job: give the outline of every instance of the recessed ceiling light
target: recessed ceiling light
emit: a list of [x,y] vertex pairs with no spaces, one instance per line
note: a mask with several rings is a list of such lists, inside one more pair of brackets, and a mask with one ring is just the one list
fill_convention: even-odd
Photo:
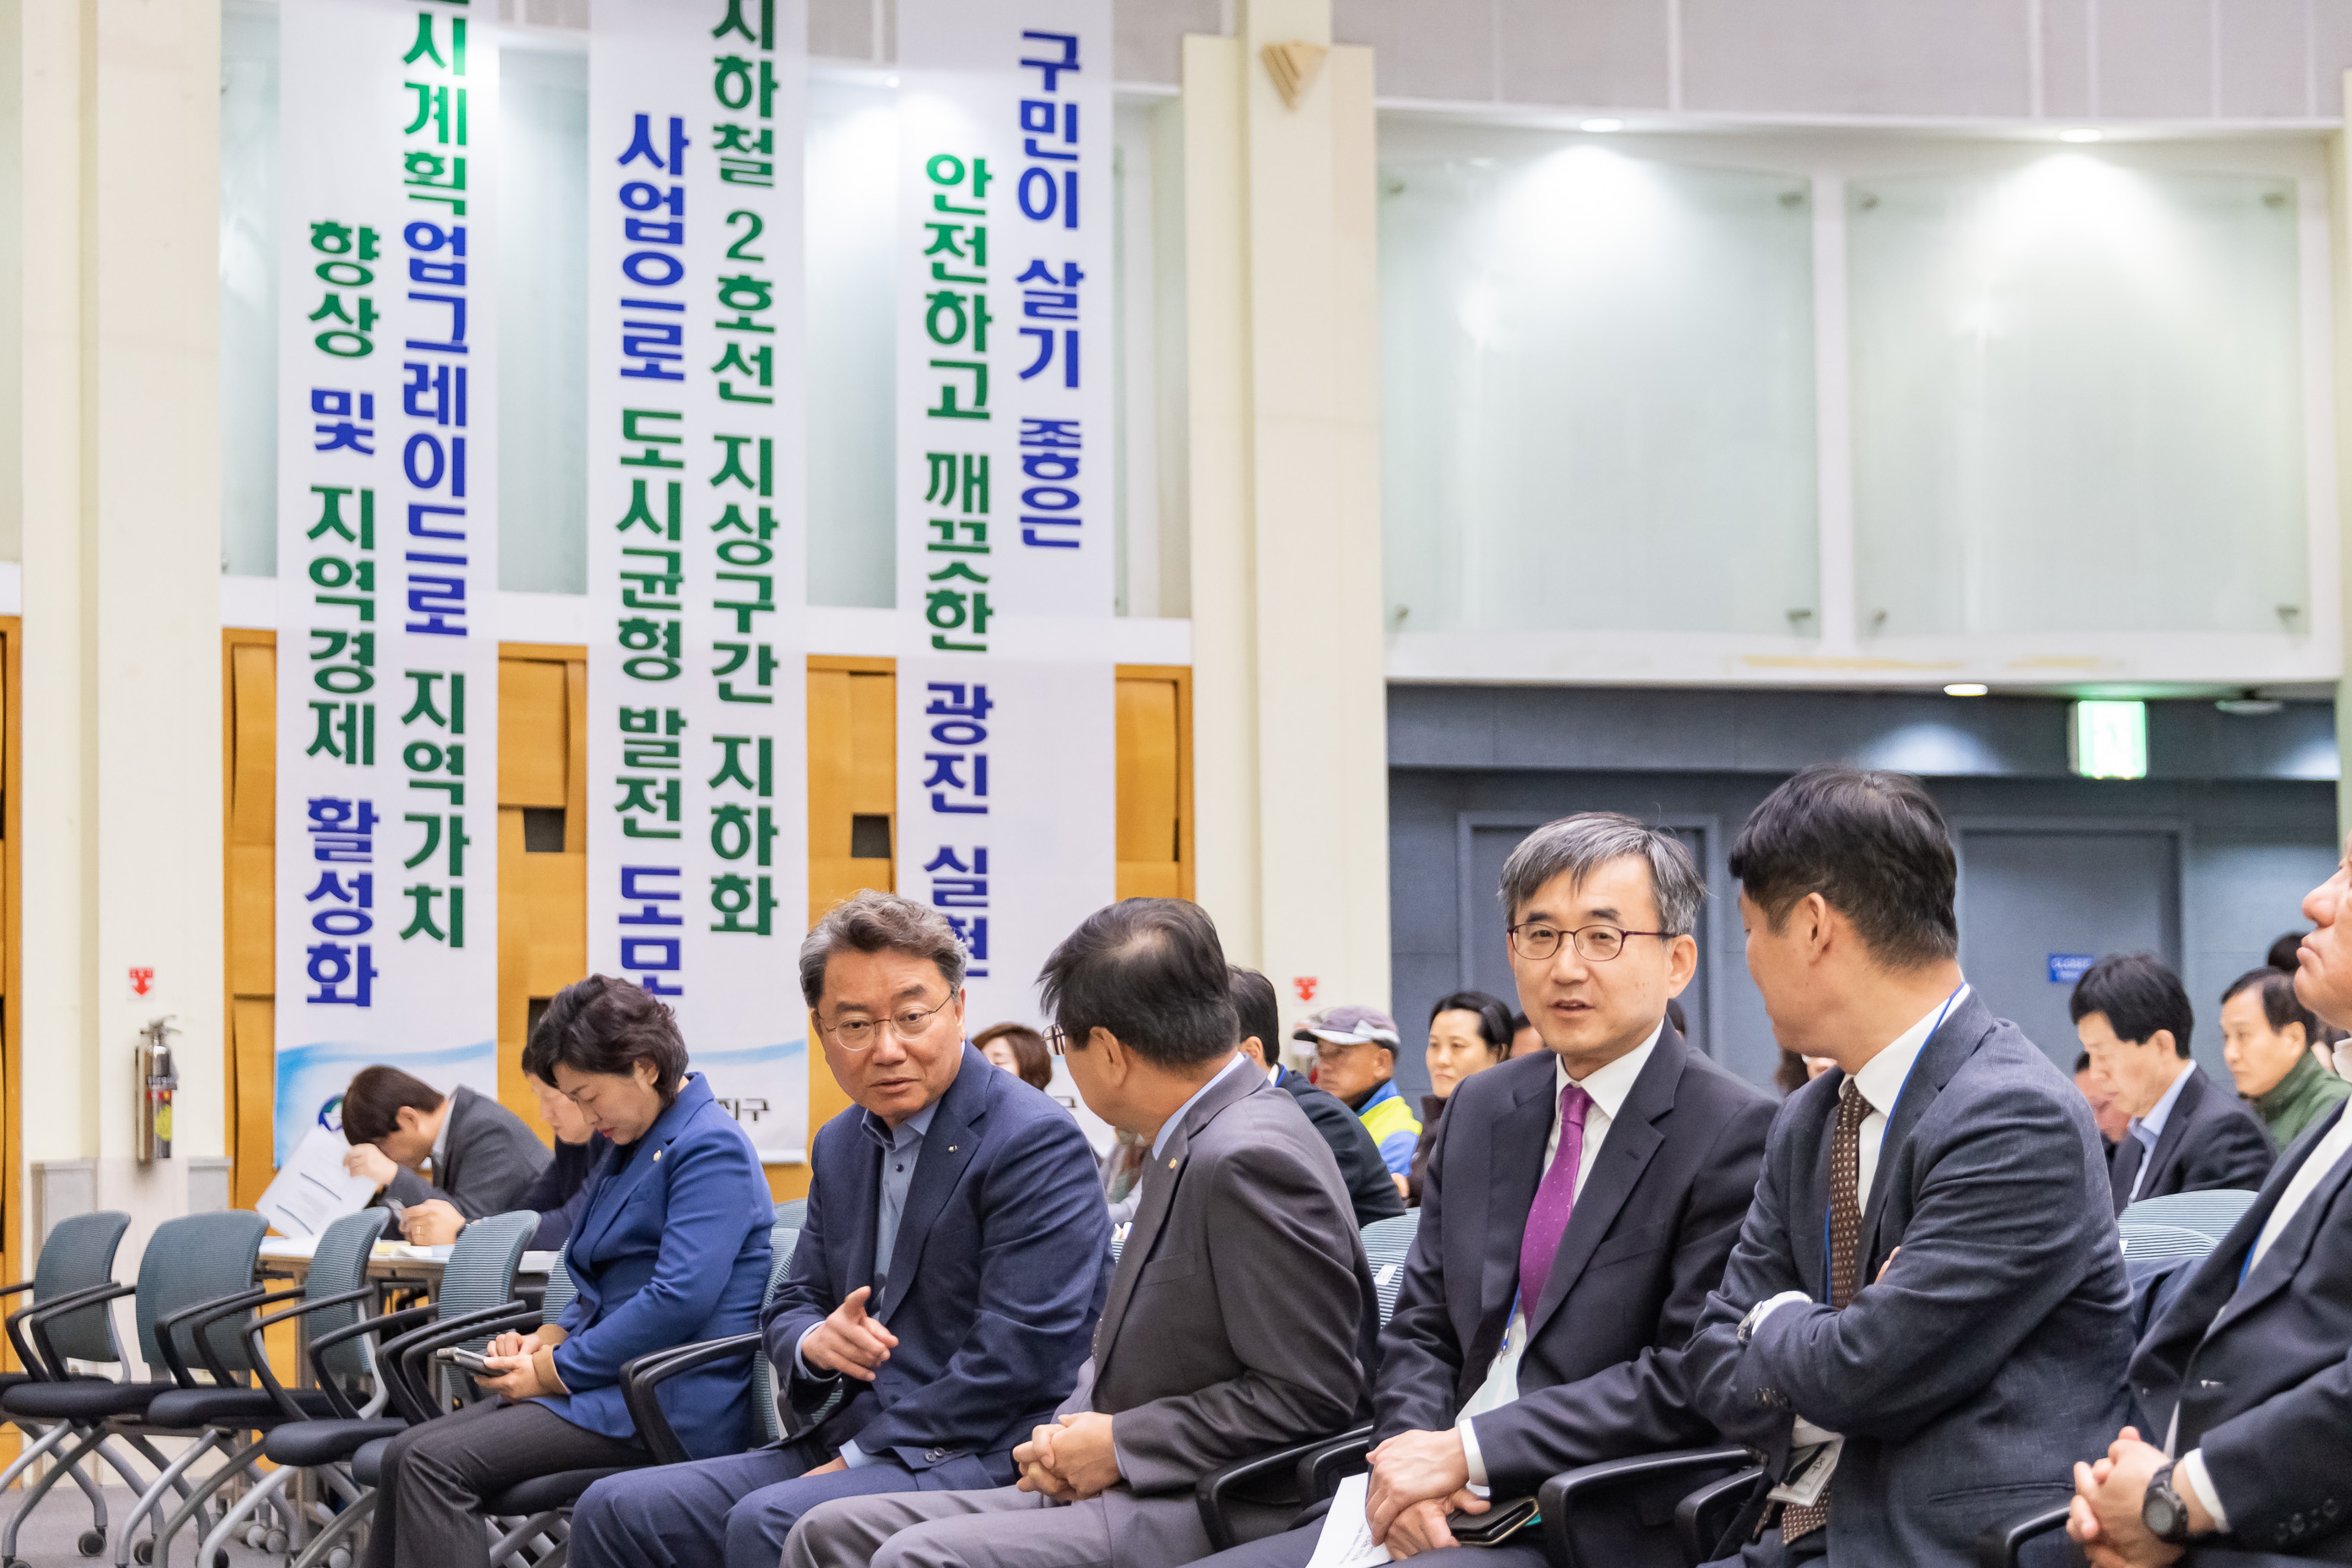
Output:
[[1579,129],[1586,132],[1601,133],[1619,132],[1624,128],[1624,121],[1621,119],[1611,117],[1597,117],[1584,120],[1580,122]]
[[2074,128],[2059,132],[2059,141],[2071,143],[2092,143],[2103,140],[2103,132],[2091,128]]
[[1989,687],[1983,683],[1962,682],[1948,684],[1942,689],[1947,696],[1959,698],[1985,697],[1989,692]]

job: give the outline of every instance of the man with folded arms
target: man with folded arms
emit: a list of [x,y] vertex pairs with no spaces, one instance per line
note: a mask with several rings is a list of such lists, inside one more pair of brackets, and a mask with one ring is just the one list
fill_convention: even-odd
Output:
[[[1374,1536],[1396,1559],[1454,1547],[1450,1524],[1487,1510],[1472,1485],[1502,1500],[1532,1496],[1548,1477],[1584,1463],[1716,1440],[1712,1424],[1691,1410],[1681,1389],[1680,1353],[1726,1262],[1752,1194],[1774,1104],[1691,1047],[1665,1017],[1667,1001],[1692,982],[1698,955],[1693,931],[1706,885],[1687,849],[1670,834],[1614,814],[1585,813],[1548,824],[1521,842],[1503,869],[1501,922],[1522,1002],[1549,1048],[1464,1079],[1442,1121],[1424,1174],[1421,1226],[1381,1347],[1368,1510]],[[1301,1568],[1313,1555],[1318,1523],[1212,1558],[1219,1568]],[[1486,1549],[1496,1568],[1545,1568],[1538,1531]]]
[[[2076,1492],[2067,1527],[2096,1568],[2147,1568],[2182,1560],[2209,1568],[2290,1558],[2352,1563],[2352,1119],[2339,1102],[2288,1148],[2236,1226],[2192,1272],[2140,1342],[2128,1371],[2140,1424],[2122,1428],[2103,1457],[2075,1466]],[[2303,939],[2294,982],[2297,997],[2325,1022],[2352,1024],[2352,855],[2302,905],[2317,928]]]
[[575,1568],[775,1568],[790,1529],[806,1509],[828,1498],[887,1491],[988,1486],[1013,1479],[1013,1448],[1074,1386],[1108,1276],[1109,1231],[1088,1145],[1064,1108],[964,1044],[963,948],[947,921],[928,904],[865,891],[821,918],[801,948],[801,983],[831,1071],[854,1103],[816,1133],[808,1210],[789,1271],[761,1320],[765,1346],[797,1422],[782,1442],[723,1458],[631,1472],[596,1483],[575,1510],[569,1557]]
[[1735,1560],[1757,1566],[1825,1558],[1837,1564],[1972,1567],[1982,1531],[2063,1503],[2069,1443],[2102,1442],[2119,1426],[2130,1337],[2127,1291],[2102,1142],[2082,1094],[2033,1043],[1974,997],[1957,963],[1956,858],[1939,811],[1916,780],[1891,773],[1818,767],[1782,784],[1750,816],[1731,850],[1750,970],[1781,1047],[1837,1064],[1790,1095],[1773,1128],[1759,1184],[1723,1280],[1683,1359],[1693,1403],[1729,1437],[1755,1448],[1784,1493]]
[[[1238,1052],[1227,968],[1213,923],[1196,905],[1174,900],[1128,900],[1091,914],[1048,960],[1039,984],[1057,1026],[1051,1037],[1091,1110],[1146,1144],[1139,1205],[1095,1335],[1093,1361],[1060,1415],[1015,1450],[1020,1483],[990,1490],[934,1491],[843,1500],[811,1510],[786,1543],[787,1568],[1171,1568],[1206,1555],[1210,1545],[1192,1494],[1199,1478],[1239,1459],[1343,1430],[1364,1418],[1378,1306],[1347,1193],[1329,1150],[1296,1103]],[[1245,1537],[1278,1530],[1295,1510],[1244,1507],[1239,1525]]]

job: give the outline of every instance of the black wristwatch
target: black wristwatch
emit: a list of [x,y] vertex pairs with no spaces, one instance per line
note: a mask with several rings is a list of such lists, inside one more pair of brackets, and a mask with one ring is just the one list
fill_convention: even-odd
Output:
[[2151,1477],[2145,1492],[2142,1511],[2143,1523],[2157,1539],[2168,1544],[2185,1544],[2190,1538],[2191,1532],[2188,1507],[2172,1484],[2175,1465],[2168,1462]]

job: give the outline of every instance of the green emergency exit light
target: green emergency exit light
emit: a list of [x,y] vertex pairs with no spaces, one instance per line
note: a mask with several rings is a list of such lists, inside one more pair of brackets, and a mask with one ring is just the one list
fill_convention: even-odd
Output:
[[2070,763],[2074,773],[2089,778],[2137,779],[2146,777],[2147,753],[2145,702],[2134,700],[2084,700],[2073,703],[2069,730]]

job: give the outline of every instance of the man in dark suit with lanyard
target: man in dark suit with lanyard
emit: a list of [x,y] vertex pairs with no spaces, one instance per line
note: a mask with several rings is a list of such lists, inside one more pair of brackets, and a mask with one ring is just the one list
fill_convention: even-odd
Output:
[[1799,773],[1757,808],[1732,849],[1750,967],[1781,1046],[1839,1064],[1791,1095],[1774,1127],[1760,1183],[1722,1282],[1683,1359],[1694,1404],[1729,1436],[1759,1451],[1778,1486],[1776,1504],[1738,1559],[1754,1565],[1822,1558],[1853,1564],[1972,1565],[1981,1531],[2063,1502],[2067,1438],[2105,1440],[2125,1404],[2121,1376],[2130,1343],[2127,1293],[2101,1140],[2080,1092],[2014,1025],[1996,1019],[1970,992],[1957,965],[1956,859],[1939,812],[1916,779],[1826,767]]

